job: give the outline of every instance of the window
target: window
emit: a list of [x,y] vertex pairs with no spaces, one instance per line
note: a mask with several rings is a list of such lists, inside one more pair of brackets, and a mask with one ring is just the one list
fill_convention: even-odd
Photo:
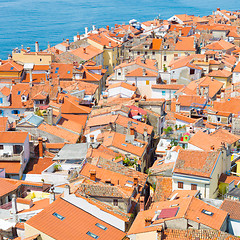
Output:
[[4,115],[4,111],[2,110],[0,110],[0,115],[3,116]]
[[88,235],[95,239],[98,239],[100,237],[98,236],[97,235],[92,233],[93,232],[88,231],[87,234]]
[[0,104],[4,103],[3,102],[3,99],[1,97],[0,99]]
[[209,216],[213,216],[214,213],[206,210],[204,209],[203,208],[202,213],[203,213]]
[[165,96],[166,95],[166,91],[162,91],[162,96]]
[[95,224],[95,225],[103,230],[107,230],[107,227],[104,226],[98,223]]
[[20,95],[21,94],[21,90],[20,92],[19,90],[17,94]]
[[178,182],[178,187],[179,189],[183,189],[183,182]]
[[164,61],[167,61],[167,56],[165,55],[164,57]]
[[118,206],[118,199],[113,199],[113,204],[114,206]]
[[137,55],[140,55],[140,52],[138,50]]
[[0,150],[3,150],[4,148],[4,146],[2,145],[0,145]]
[[190,69],[190,75],[191,75],[195,74],[195,69]]
[[191,184],[191,190],[197,190],[197,184]]
[[56,217],[61,220],[61,221],[65,219],[65,217],[64,217],[59,214],[55,212],[52,214],[52,215]]
[[70,74],[70,71],[66,72],[69,74]]
[[12,114],[19,114],[21,112],[18,110],[12,110]]
[[41,61],[42,61],[41,57],[40,60]]
[[221,120],[221,118],[219,117],[217,117],[217,121],[220,122]]
[[145,55],[147,55],[147,52],[145,52]]
[[146,85],[149,85],[149,80],[146,80]]
[[121,72],[118,72],[118,76],[121,76]]
[[155,52],[153,50],[152,55],[155,55]]
[[11,67],[10,70],[13,70],[14,68],[15,67]]

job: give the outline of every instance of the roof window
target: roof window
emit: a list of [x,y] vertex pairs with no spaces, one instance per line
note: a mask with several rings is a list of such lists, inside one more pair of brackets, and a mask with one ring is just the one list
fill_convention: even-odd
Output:
[[21,94],[21,90],[20,92],[19,90],[17,94],[20,95]]
[[127,147],[127,144],[123,143],[121,144],[126,147]]
[[13,70],[14,68],[15,67],[11,67],[10,70]]
[[103,230],[107,230],[107,227],[104,226],[98,223],[95,224],[95,225]]
[[214,213],[206,210],[204,209],[203,208],[202,213],[203,213],[209,216],[213,216]]
[[64,217],[59,214],[55,212],[52,214],[52,215],[56,217],[61,220],[61,221],[65,219],[65,217]]
[[66,72],[69,74],[70,74],[70,71]]
[[96,235],[89,231],[88,230],[87,235],[88,235],[95,239],[98,239],[100,237]]

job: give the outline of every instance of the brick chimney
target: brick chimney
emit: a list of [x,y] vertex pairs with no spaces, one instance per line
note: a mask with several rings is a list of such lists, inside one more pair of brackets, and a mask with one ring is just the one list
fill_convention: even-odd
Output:
[[43,158],[43,140],[40,136],[38,139],[39,145],[39,158]]
[[106,29],[109,30],[109,26],[107,24]]
[[145,209],[145,208],[144,204],[145,206],[144,201],[145,200],[144,196],[140,196],[140,201],[139,199],[140,203],[140,211],[144,211]]
[[66,39],[66,42],[69,46],[69,39]]
[[80,40],[80,35],[81,34],[77,33],[77,40]]
[[83,51],[85,55],[86,53],[86,48],[84,46]]
[[96,181],[96,170],[90,170],[90,178],[92,181]]
[[139,176],[134,176],[134,186],[138,186],[138,181],[139,183],[138,177]]
[[94,135],[90,135],[90,142],[93,143],[94,143]]
[[134,127],[131,126],[130,129],[130,135],[135,135],[135,131]]
[[57,48],[55,52],[57,53],[55,54],[59,54],[59,50]]

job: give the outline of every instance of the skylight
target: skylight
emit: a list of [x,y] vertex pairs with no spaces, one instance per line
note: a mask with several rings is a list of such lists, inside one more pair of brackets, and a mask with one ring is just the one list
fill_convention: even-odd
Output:
[[64,217],[59,214],[55,212],[52,214],[52,215],[56,217],[61,220],[61,221],[65,219],[65,217]]
[[214,213],[206,210],[204,209],[203,208],[202,213],[203,213],[209,216],[213,216]]
[[70,74],[70,71],[66,72],[69,74]]
[[10,70],[13,70],[14,68],[15,67],[11,67]]
[[21,93],[21,91],[18,91],[18,95],[22,94]]
[[87,235],[88,235],[95,239],[98,239],[100,237],[96,235],[89,231],[88,230]]
[[123,143],[121,144],[126,147],[127,147],[127,144]]
[[103,230],[107,230],[107,227],[104,226],[98,223],[95,224],[95,225]]

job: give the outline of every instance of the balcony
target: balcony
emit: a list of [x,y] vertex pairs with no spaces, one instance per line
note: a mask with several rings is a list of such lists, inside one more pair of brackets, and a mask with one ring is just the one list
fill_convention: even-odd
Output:
[[16,154],[4,153],[0,156],[0,161],[22,161],[23,159],[23,155],[24,151],[23,150],[20,154]]

